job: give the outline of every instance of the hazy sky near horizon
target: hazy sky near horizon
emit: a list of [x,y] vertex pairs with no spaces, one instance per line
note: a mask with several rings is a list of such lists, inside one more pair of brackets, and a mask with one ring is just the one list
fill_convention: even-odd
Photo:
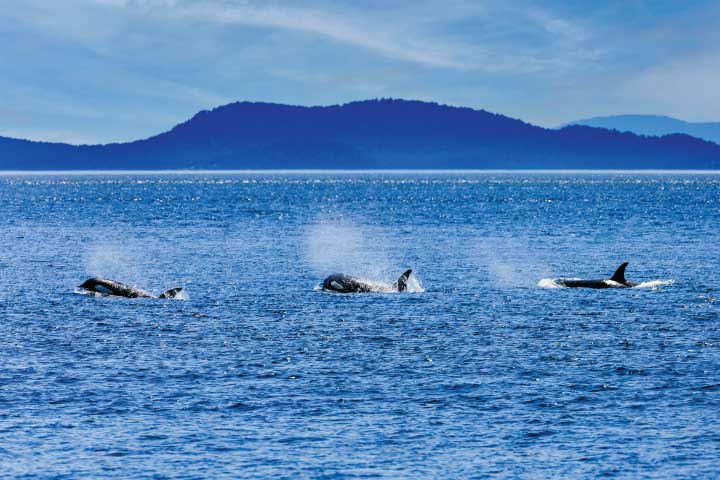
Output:
[[307,105],[325,105],[378,97],[418,99],[489,110],[549,127],[580,118],[626,113],[662,114],[693,121],[720,121],[720,1],[621,0],[593,1],[525,0],[361,0],[355,1],[145,0],[0,0],[0,135],[72,143],[100,143],[138,139],[164,131],[204,109],[239,100],[263,101]]

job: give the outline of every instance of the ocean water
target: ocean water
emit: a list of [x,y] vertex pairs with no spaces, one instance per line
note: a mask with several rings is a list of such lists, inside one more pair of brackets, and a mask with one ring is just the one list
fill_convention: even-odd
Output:
[[[0,175],[0,478],[718,478],[720,470],[720,175],[679,173],[631,174],[459,172],[319,173],[220,173],[190,174]],[[413,292],[344,295],[320,292],[316,286],[330,273],[348,273],[391,284],[408,267],[416,270]],[[107,276],[158,293],[175,286],[184,286],[184,300],[125,299],[78,294],[76,287],[90,276]],[[626,275],[646,288],[599,290],[548,288],[548,278],[608,278],[623,261],[630,262]]]

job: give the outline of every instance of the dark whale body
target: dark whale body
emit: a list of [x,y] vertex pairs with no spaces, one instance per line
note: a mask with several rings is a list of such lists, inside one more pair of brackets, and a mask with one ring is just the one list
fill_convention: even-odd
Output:
[[330,291],[341,293],[357,293],[380,292],[403,292],[407,290],[407,282],[409,277],[412,273],[411,269],[403,273],[393,286],[380,284],[343,274],[334,274],[327,277],[323,282],[323,289]]
[[78,287],[93,292],[100,293],[106,295],[119,296],[127,298],[159,298],[164,299],[169,298],[173,298],[183,289],[180,287],[173,288],[157,297],[141,289],[112,280],[100,278],[90,278]]
[[626,262],[621,265],[609,279],[587,280],[559,279],[555,280],[555,283],[562,286],[570,288],[591,288],[595,289],[618,288],[630,288],[638,285],[638,284],[625,280],[625,270],[629,262]]

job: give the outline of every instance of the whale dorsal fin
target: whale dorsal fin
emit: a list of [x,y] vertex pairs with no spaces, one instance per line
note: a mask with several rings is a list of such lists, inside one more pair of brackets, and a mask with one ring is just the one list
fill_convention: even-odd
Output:
[[612,274],[611,280],[619,283],[624,284],[626,283],[625,274],[625,270],[628,264],[628,262],[626,262],[621,265],[618,268],[613,275]]
[[412,269],[405,271],[399,278],[398,280],[393,286],[395,289],[396,287],[399,292],[403,292],[407,290],[407,281],[409,277],[412,273]]

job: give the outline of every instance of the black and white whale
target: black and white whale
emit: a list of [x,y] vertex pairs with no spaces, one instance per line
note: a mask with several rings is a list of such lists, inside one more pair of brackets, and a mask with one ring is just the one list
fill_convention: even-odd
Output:
[[157,297],[141,289],[112,280],[100,278],[90,278],[78,287],[88,291],[106,295],[119,296],[129,298],[158,298],[162,299],[175,298],[182,289],[182,287],[173,288],[165,292]]
[[588,280],[574,279],[568,279],[562,278],[554,280],[555,283],[561,286],[571,288],[592,288],[596,289],[617,288],[628,288],[637,286],[638,284],[626,280],[625,275],[625,270],[629,262],[626,262],[621,265],[609,279]]
[[407,291],[407,283],[409,278],[412,273],[412,269],[409,269],[400,276],[396,283],[390,285],[359,278],[343,274],[334,274],[327,277],[323,282],[323,289],[330,291],[342,293],[393,292],[403,292]]

